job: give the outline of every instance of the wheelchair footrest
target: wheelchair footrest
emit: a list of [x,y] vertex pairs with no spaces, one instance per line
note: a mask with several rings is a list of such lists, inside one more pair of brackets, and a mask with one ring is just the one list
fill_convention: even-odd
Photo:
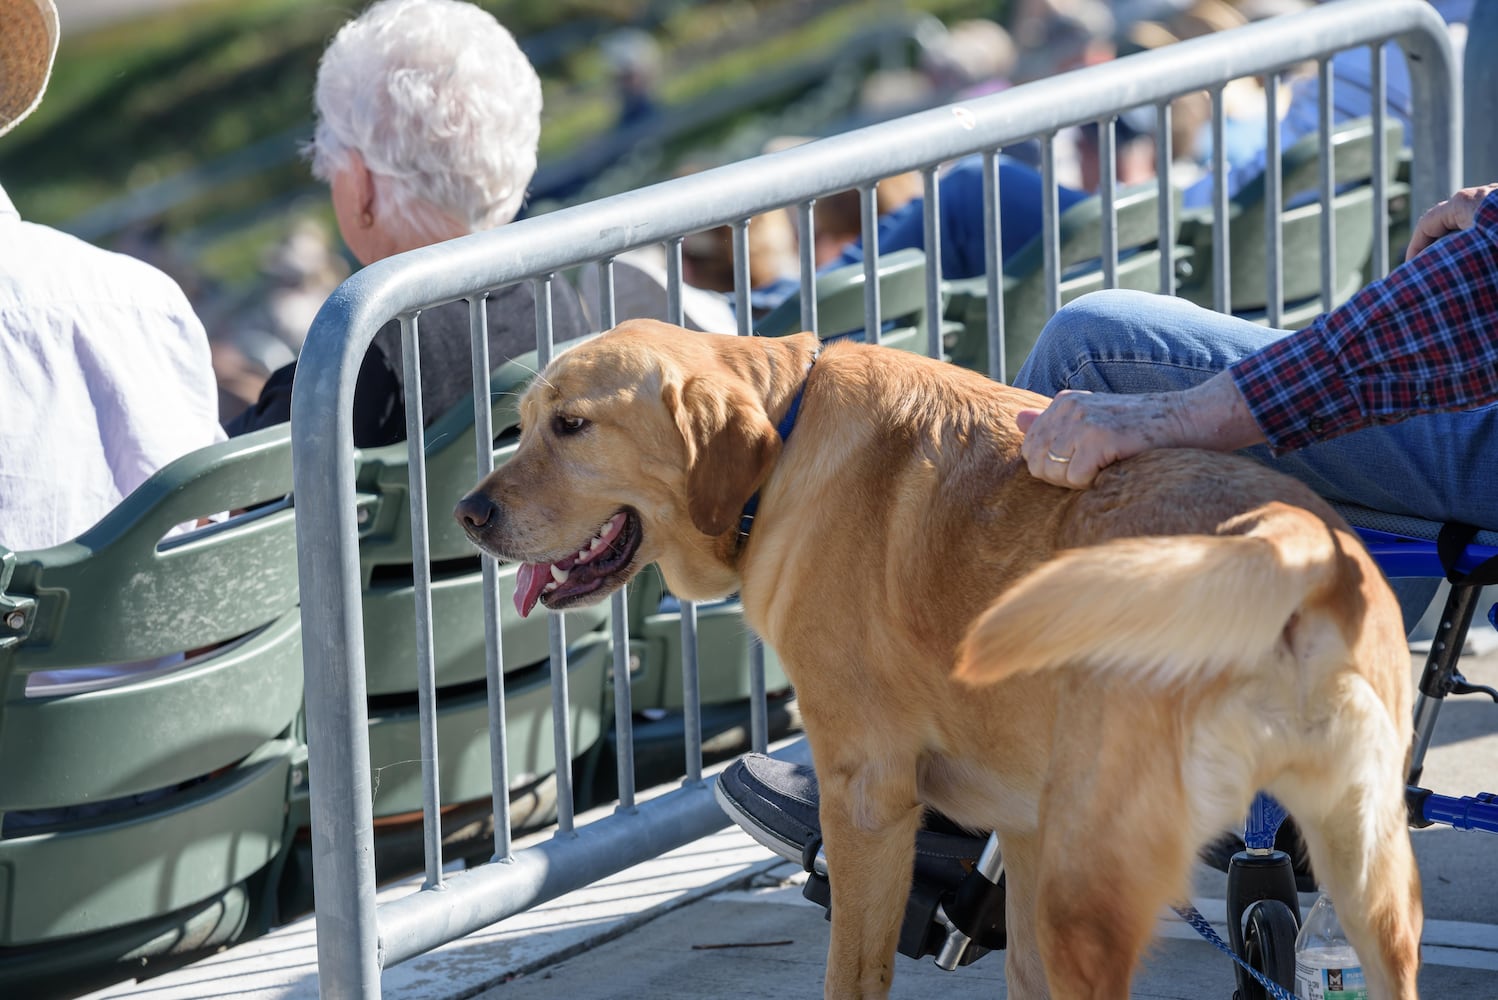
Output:
[[[950,943],[954,929],[969,939],[967,945],[955,956],[949,968],[967,966],[992,950],[1003,949],[1006,939],[1004,912],[1005,895],[1002,877],[996,885],[976,870],[972,870],[955,887],[948,881],[917,876],[906,901],[897,947],[899,954],[915,959],[952,953]],[[831,891],[824,864],[819,864],[820,842],[813,842],[802,865],[809,874],[802,891],[804,898],[823,907],[831,919]]]

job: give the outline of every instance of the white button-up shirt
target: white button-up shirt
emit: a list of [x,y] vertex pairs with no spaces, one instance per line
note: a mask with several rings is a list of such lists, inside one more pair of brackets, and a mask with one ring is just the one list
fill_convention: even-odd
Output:
[[56,230],[22,221],[4,190],[0,188],[0,544],[15,551],[40,548],[71,539],[94,524],[157,469],[181,455],[225,438],[217,420],[217,393],[205,331],[176,282],[142,261],[100,249]]

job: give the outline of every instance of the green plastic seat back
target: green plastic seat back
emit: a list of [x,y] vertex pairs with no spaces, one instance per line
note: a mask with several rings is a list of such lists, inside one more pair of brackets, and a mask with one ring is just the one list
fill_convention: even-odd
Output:
[[[1373,246],[1373,126],[1370,119],[1361,119],[1339,126],[1332,134],[1334,183],[1338,190],[1332,199],[1335,229],[1333,302],[1321,302],[1321,209],[1319,201],[1288,208],[1293,202],[1319,190],[1320,178],[1319,136],[1307,136],[1290,147],[1282,156],[1282,281],[1285,327],[1302,326],[1317,314],[1342,302],[1362,286]],[[1266,180],[1261,176],[1243,186],[1229,204],[1229,241],[1231,308],[1234,313],[1262,322],[1267,305]],[[1197,214],[1183,223],[1182,240],[1193,248],[1193,272],[1181,284],[1178,294],[1207,306],[1213,305],[1213,229],[1210,214]],[[1386,181],[1393,187],[1402,144],[1402,125],[1392,118],[1385,125]]]
[[[927,307],[924,252],[917,248],[907,248],[879,256],[877,268],[882,326],[880,344],[921,354],[927,351]],[[864,291],[865,279],[864,264],[858,263],[820,274],[816,280],[818,331],[823,340],[865,331]],[[756,333],[765,336],[782,336],[802,331],[799,296],[792,296],[761,318],[755,327]]]
[[[288,428],[277,427],[199,450],[164,467],[79,538],[44,550],[0,554],[0,684],[0,813],[9,816],[0,844],[0,946],[99,931],[171,912],[227,890],[265,865],[283,847],[290,769],[303,752],[294,728],[303,697],[294,525]],[[52,684],[27,695],[27,681],[75,679],[69,669],[129,665],[129,677],[97,686]],[[257,508],[187,534],[165,537],[175,527],[209,515]],[[88,817],[76,809],[139,795],[137,804]]]
[[[1036,235],[1005,262],[1003,283],[1006,374],[1012,378],[1028,355],[1050,314],[1046,286],[1043,234]],[[1155,291],[1159,289],[1160,245],[1158,230],[1158,186],[1153,182],[1121,190],[1115,197],[1118,257],[1117,287]],[[1075,203],[1059,216],[1058,256],[1061,278],[1059,290],[1062,304],[1105,285],[1100,256],[1104,224],[1102,198],[1094,196]],[[947,283],[949,298],[946,312],[957,328],[948,343],[952,361],[985,373],[989,371],[987,332],[987,278],[981,276]]]

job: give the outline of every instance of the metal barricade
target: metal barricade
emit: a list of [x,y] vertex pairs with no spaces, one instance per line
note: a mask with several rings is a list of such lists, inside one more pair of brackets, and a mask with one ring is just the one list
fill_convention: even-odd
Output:
[[[439,837],[432,647],[420,400],[407,400],[410,457],[426,826],[426,882],[424,890],[376,907],[354,478],[355,458],[349,423],[356,373],[376,331],[393,316],[402,318],[407,385],[415,388],[420,309],[460,298],[471,302],[478,429],[475,481],[492,467],[483,299],[486,289],[531,280],[538,297],[537,344],[542,365],[553,355],[550,290],[560,271],[580,264],[599,267],[603,325],[613,322],[612,260],[650,243],[667,246],[668,314],[681,317],[683,235],[720,224],[732,227],[739,334],[750,334],[747,226],[755,214],[791,207],[801,226],[802,322],[816,329],[811,204],[820,196],[856,187],[863,195],[866,330],[876,342],[881,328],[874,193],[879,179],[914,170],[924,175],[928,322],[937,327],[942,308],[937,167],[964,154],[982,154],[991,366],[1002,377],[1003,316],[998,234],[998,149],[1037,136],[1043,152],[1045,269],[1051,311],[1059,305],[1058,215],[1052,143],[1059,129],[1096,121],[1105,157],[1113,150],[1115,121],[1124,109],[1154,107],[1159,126],[1160,232],[1171,233],[1170,101],[1203,88],[1214,96],[1216,301],[1229,302],[1223,84],[1238,77],[1265,74],[1271,112],[1279,92],[1278,73],[1306,61],[1320,61],[1323,261],[1336,237],[1331,222],[1330,53],[1365,45],[1374,54],[1375,135],[1382,136],[1382,43],[1393,39],[1405,52],[1414,88],[1412,202],[1417,211],[1456,190],[1461,156],[1457,75],[1444,23],[1422,0],[1345,0],[1299,14],[1161,49],[509,225],[372,264],[343,284],[320,310],[305,344],[293,396],[293,434],[309,743],[320,987],[324,998],[378,997],[381,969],[711,832],[727,824],[702,776],[702,741],[695,701],[695,662],[685,665],[687,777],[680,788],[636,804],[630,760],[629,676],[622,596],[614,598],[616,721],[620,743],[620,806],[608,817],[577,828],[565,770],[570,757],[563,616],[550,621],[559,821],[551,839],[516,853],[509,838],[495,566],[485,558],[496,837],[494,862],[452,875],[443,872]],[[1101,269],[1111,285],[1118,257],[1113,172],[1103,171]],[[763,672],[755,680],[754,744],[765,745]],[[1270,126],[1268,192],[1278,202],[1278,133]],[[1372,181],[1380,234],[1387,223],[1382,161]],[[1174,291],[1170,254],[1162,254],[1160,289]],[[1271,275],[1278,275],[1278,233],[1267,233]],[[682,626],[690,648],[696,619],[688,608]]]

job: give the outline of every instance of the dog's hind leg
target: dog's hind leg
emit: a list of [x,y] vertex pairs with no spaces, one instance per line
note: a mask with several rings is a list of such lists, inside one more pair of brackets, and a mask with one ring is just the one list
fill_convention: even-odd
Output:
[[1170,710],[1116,684],[1068,699],[1078,709],[1069,730],[1088,732],[1086,739],[1058,731],[1040,820],[1044,841],[1037,902],[1037,937],[1052,997],[1058,1000],[1108,1000],[1128,996],[1137,961],[1153,936],[1161,909],[1186,895],[1193,855],[1191,805],[1184,791],[1179,748],[1161,737],[1173,731]]
[[827,754],[816,754],[821,800],[820,813],[831,886],[831,931],[825,985],[827,998],[885,998],[890,990],[897,942],[913,871],[915,839],[923,811],[916,798],[914,754],[907,762],[891,756],[886,748],[841,746]]
[[[1300,824],[1316,875],[1334,902],[1340,922],[1358,954],[1371,1000],[1409,1000],[1416,997],[1420,937],[1423,917],[1419,879],[1407,825],[1403,779],[1404,741],[1382,712],[1354,716],[1352,724],[1340,727],[1339,751],[1316,763],[1322,771],[1306,780],[1293,773],[1276,782],[1272,790]],[[1337,776],[1340,794],[1328,794],[1328,775]]]

